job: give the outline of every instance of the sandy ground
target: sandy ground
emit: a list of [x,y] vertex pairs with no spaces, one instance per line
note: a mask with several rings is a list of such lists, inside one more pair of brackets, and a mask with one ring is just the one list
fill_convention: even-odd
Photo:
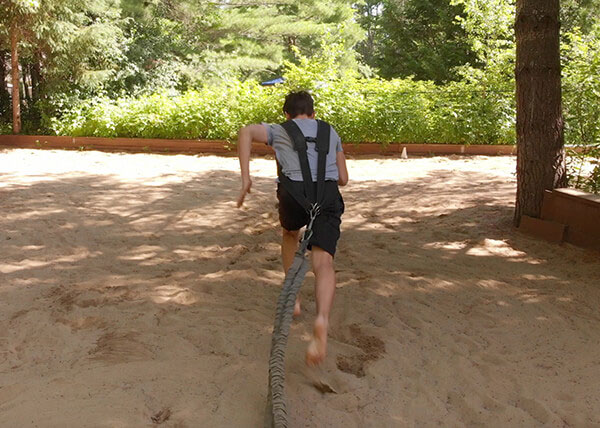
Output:
[[[0,427],[260,427],[264,417],[268,356],[275,303],[283,277],[279,260],[279,233],[274,194],[274,161],[253,159],[254,190],[242,211],[234,207],[239,181],[235,158],[84,152],[2,150],[0,160]],[[301,292],[307,308],[293,325],[287,352],[287,394],[292,427],[534,427],[600,427],[600,254],[565,245],[557,246],[525,237],[510,228],[515,186],[513,157],[435,157],[413,159],[359,159],[349,161],[351,184],[345,188],[346,210],[336,266],[339,281],[333,315],[328,359],[320,369],[308,369],[302,364],[314,312],[313,278],[310,274]],[[314,385],[320,382],[336,392],[321,392]]]

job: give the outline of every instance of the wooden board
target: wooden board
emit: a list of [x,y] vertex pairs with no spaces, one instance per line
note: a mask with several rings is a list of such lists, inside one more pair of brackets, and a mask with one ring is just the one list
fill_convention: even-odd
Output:
[[[124,138],[85,137],[22,135],[0,135],[0,146],[18,148],[61,149],[91,150],[170,153],[236,154],[235,143],[225,140],[162,139]],[[400,155],[405,147],[408,155],[450,155],[454,154],[475,155],[509,155],[515,153],[515,146],[485,145],[422,144],[389,144],[363,143],[359,144],[343,143],[345,153],[352,155]],[[272,148],[262,143],[253,143],[253,153],[260,155],[274,154]]]

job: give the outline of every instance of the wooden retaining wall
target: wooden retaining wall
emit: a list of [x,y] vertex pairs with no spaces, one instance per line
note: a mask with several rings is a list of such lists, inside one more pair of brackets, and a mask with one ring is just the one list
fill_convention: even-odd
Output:
[[578,246],[600,250],[600,195],[595,195],[577,189],[565,188],[545,192],[540,219],[523,216],[519,229],[524,232],[552,242],[568,242]]
[[[58,149],[143,152],[164,153],[195,153],[218,154],[236,154],[235,145],[227,141],[221,140],[195,140],[127,138],[76,137],[64,136],[7,135],[0,135],[0,147],[17,148]],[[441,144],[392,144],[386,145],[369,143],[357,144],[348,143],[343,145],[346,153],[352,155],[400,155],[405,147],[408,155],[450,155],[454,154],[475,155],[511,155],[516,154],[516,146],[508,145],[463,145]],[[261,155],[273,154],[273,150],[267,145],[260,143],[253,143],[253,153]]]

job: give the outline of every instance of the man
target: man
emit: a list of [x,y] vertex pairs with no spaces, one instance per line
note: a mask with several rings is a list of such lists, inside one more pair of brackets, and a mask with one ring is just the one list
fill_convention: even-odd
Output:
[[[313,336],[306,353],[306,363],[312,366],[320,364],[326,356],[329,316],[333,301],[336,283],[333,259],[340,234],[341,215],[344,211],[344,203],[337,185],[345,186],[348,181],[348,172],[340,138],[331,126],[329,136],[329,148],[325,162],[325,172],[324,195],[321,205],[321,212],[316,218],[312,226],[313,234],[309,241],[313,271],[315,275],[315,292],[317,316],[314,323]],[[277,195],[279,202],[279,217],[282,228],[282,259],[284,271],[287,272],[293,261],[300,235],[299,229],[307,224],[309,217],[307,212],[281,182],[282,178],[299,193],[305,194],[305,190],[298,152],[295,151],[292,139],[282,125],[268,124],[254,124],[243,127],[238,133],[238,152],[241,170],[242,186],[237,202],[238,208],[242,205],[247,193],[250,193],[252,183],[249,173],[249,163],[252,141],[268,143],[275,151],[281,177],[277,189]],[[318,123],[315,119],[313,99],[307,91],[288,93],[283,106],[283,112],[288,121],[292,120],[306,139],[308,162],[314,188],[317,189],[317,166],[318,156],[315,139],[317,135]],[[298,297],[293,315],[300,315],[300,299]]]

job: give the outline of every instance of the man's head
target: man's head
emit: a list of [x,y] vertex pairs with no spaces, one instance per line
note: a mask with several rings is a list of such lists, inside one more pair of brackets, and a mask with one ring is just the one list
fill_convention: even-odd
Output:
[[283,107],[283,111],[288,119],[292,119],[298,116],[305,115],[312,118],[314,115],[314,102],[312,97],[307,91],[301,91],[297,92],[292,92],[287,95]]

